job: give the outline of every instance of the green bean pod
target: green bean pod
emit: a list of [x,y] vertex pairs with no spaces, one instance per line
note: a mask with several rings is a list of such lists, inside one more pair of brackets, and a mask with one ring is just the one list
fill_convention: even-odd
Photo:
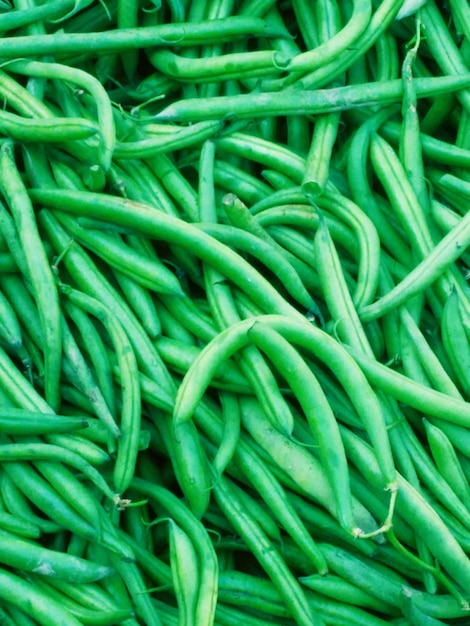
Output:
[[174,521],[170,519],[170,561],[173,583],[178,606],[178,623],[182,626],[193,626],[195,623],[197,595],[199,579],[197,555],[193,545],[186,534]]

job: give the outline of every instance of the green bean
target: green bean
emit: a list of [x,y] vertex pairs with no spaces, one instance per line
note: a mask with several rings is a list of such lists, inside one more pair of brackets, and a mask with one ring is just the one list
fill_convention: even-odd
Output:
[[30,201],[15,164],[12,147],[8,142],[1,147],[1,175],[0,183],[3,192],[13,213],[15,222],[22,225],[18,233],[23,246],[28,270],[38,307],[42,331],[47,349],[45,353],[45,363],[46,373],[45,382],[47,399],[53,409],[57,408],[59,403],[58,394],[58,382],[60,371],[61,334],[58,299],[57,291],[50,266],[39,235],[36,221]]
[[[131,609],[116,608],[115,606],[99,607],[97,611],[81,605],[68,597],[57,588],[56,589],[55,584],[60,582],[54,578],[54,585],[50,584],[52,580],[39,580],[38,575],[29,577],[36,587],[41,590],[53,600],[57,602],[84,625],[88,624],[91,626],[110,626],[123,622],[127,624],[128,620],[133,614]],[[81,587],[86,585],[79,585]]]
[[270,581],[264,578],[254,576],[246,573],[235,571],[229,572],[221,572],[219,575],[219,594],[220,602],[229,605],[237,605],[242,601],[244,606],[252,610],[273,618],[278,617],[289,617],[289,612],[282,600]]
[[[259,411],[249,410],[249,404],[245,402],[243,416],[243,423],[255,441],[267,453],[269,461],[274,461],[277,468],[281,470],[282,476],[289,476],[293,483],[291,488],[319,503],[326,508],[333,517],[337,518],[337,514],[334,496],[331,486],[331,482],[319,460],[307,451],[302,446],[287,438],[262,421]],[[351,504],[356,523],[360,524],[360,529],[372,532],[376,525],[372,517],[358,502],[353,500]],[[348,536],[357,538],[357,534],[351,533],[350,527],[340,527]],[[312,476],[315,476],[315,481],[311,480]],[[270,470],[275,470],[274,465]],[[247,463],[243,460],[244,466]]]
[[333,184],[328,183],[324,192],[316,201],[319,207],[327,210],[347,224],[356,235],[358,251],[360,255],[356,288],[352,299],[357,307],[362,302],[372,299],[378,286],[379,274],[379,250],[380,244],[377,230],[373,222],[352,202],[347,198],[340,194]]
[[423,420],[426,429],[426,433],[431,449],[432,455],[441,474],[445,479],[459,498],[467,508],[470,501],[470,489],[466,478],[461,466],[457,455],[451,442],[445,433],[439,428],[424,418]]
[[196,221],[198,212],[197,201],[197,194],[192,186],[173,163],[170,158],[165,155],[160,155],[157,157],[153,156],[148,158],[147,162],[151,170],[169,194],[181,208],[183,213],[189,217],[191,221]]
[[[193,423],[183,424],[174,429],[170,416],[166,415],[163,420],[160,415],[154,422],[161,437],[169,457],[178,482],[189,503],[192,512],[199,519],[203,516],[209,503],[210,497],[210,477],[208,469],[208,460],[202,446],[199,434]],[[149,415],[155,416],[152,410]]]
[[[342,526],[354,534],[359,532],[354,526],[350,501],[350,491],[346,459],[334,416],[317,380],[300,356],[285,339],[273,330],[258,323],[254,322],[247,332],[248,339],[252,341],[263,350],[285,378],[297,398],[311,428],[319,448],[319,454],[327,473],[331,478],[331,483],[335,498],[337,514]],[[284,367],[284,363],[288,363],[288,367]]]
[[12,514],[5,510],[1,510],[0,513],[0,528],[4,531],[6,531],[12,534],[16,537],[28,539],[36,539],[40,537],[41,533],[41,528],[32,522]]
[[451,397],[446,394],[428,388],[416,382],[410,380],[402,374],[359,353],[355,350],[346,348],[360,366],[371,384],[377,387],[398,400],[428,415],[440,418],[451,423],[465,426],[469,425],[470,411],[467,415],[466,403],[456,398]]
[[390,0],[382,3],[373,13],[369,22],[352,50],[348,49],[342,52],[336,59],[322,66],[313,72],[302,78],[299,82],[302,87],[307,89],[321,86],[330,82],[347,70],[371,48],[377,40],[390,26],[392,22],[397,16],[400,9],[399,3],[394,0]]
[[[255,271],[238,256],[221,244],[219,244],[190,225],[155,211],[149,211],[145,205],[110,197],[76,192],[61,192],[57,194],[52,190],[31,190],[29,195],[36,200],[49,205],[54,204],[57,209],[67,209],[84,215],[93,207],[94,215],[105,219],[108,215],[115,223],[130,224],[142,233],[147,233],[180,245],[190,244],[193,252],[220,270],[237,284],[244,287],[248,293],[253,294],[253,299],[262,303],[263,308],[271,307],[297,317],[299,313],[292,307]],[[67,207],[62,206],[67,195]],[[221,262],[219,254],[223,256],[223,265]],[[132,206],[132,211],[126,208]]]
[[69,81],[90,92],[96,101],[98,120],[101,132],[101,137],[98,152],[98,156],[99,163],[105,171],[109,168],[115,144],[115,131],[112,114],[110,101],[102,85],[94,78],[89,74],[80,70],[54,63],[44,63],[33,61],[18,61],[13,61],[8,64],[8,70],[30,76],[56,78]]
[[408,448],[417,472],[418,476],[421,480],[423,485],[426,485],[428,489],[432,489],[435,496],[448,510],[462,522],[462,524],[468,527],[470,520],[465,507],[442,476],[436,469],[432,462],[412,430],[404,427],[403,429],[404,433],[403,442]]
[[106,52],[120,52],[130,50],[142,49],[153,46],[167,46],[173,44],[186,47],[207,43],[209,37],[214,43],[230,41],[239,37],[254,36],[272,36],[277,34],[277,28],[271,28],[263,19],[238,16],[233,16],[218,20],[209,20],[193,23],[168,24],[126,29],[112,29],[105,32],[68,32],[37,36],[33,38],[18,36],[14,38],[15,44],[12,48],[9,38],[5,38],[6,45],[0,48],[0,57],[16,58],[33,54],[57,54],[86,52],[92,56]]
[[163,626],[158,613],[152,603],[140,571],[134,562],[124,561],[116,557],[116,555],[111,555],[111,561],[124,583],[132,600],[136,614],[140,621],[143,621],[150,626]]
[[[465,571],[470,570],[470,564],[465,554],[456,539],[454,531],[450,531],[448,527],[449,522],[447,518],[445,524],[442,518],[442,513],[436,513],[440,505],[431,506],[421,493],[400,475],[398,475],[398,495],[396,504],[397,510],[410,524],[444,569],[460,584],[466,575]],[[353,456],[353,462],[370,482],[376,484],[378,467],[376,461],[371,457],[369,445],[348,430],[348,441],[343,437],[348,456]],[[411,516],[411,510],[416,511],[419,507],[419,516]],[[440,570],[435,570],[436,575]]]
[[241,504],[235,494],[228,479],[222,476],[214,487],[214,495],[219,505],[230,520],[238,533],[248,545],[263,568],[272,580],[289,610],[298,624],[316,625],[320,626],[323,622],[316,612],[309,607],[300,587],[294,578],[277,551],[261,530],[256,521]]
[[55,623],[60,623],[66,626],[78,626],[82,623],[77,619],[59,603],[41,590],[14,574],[2,568],[0,572],[1,587],[0,596],[4,601],[9,602],[21,609],[24,608],[26,602],[29,608],[29,613],[33,619],[37,620],[39,624],[46,626],[53,619]]
[[415,246],[419,257],[424,258],[433,247],[433,242],[426,219],[425,211],[406,176],[404,168],[400,166],[399,161],[394,152],[387,143],[375,134],[371,140],[371,158],[376,174],[384,187],[392,206],[397,213],[399,219],[409,239]]
[[[369,390],[362,377],[352,363],[348,363],[342,348],[326,334],[305,322],[299,323],[281,316],[262,316],[258,320],[269,324],[290,340],[301,345],[305,349],[310,350],[330,368],[340,380],[365,423],[370,436],[380,451],[379,455],[384,465],[384,471],[389,485],[394,484],[394,473],[393,464],[389,458],[387,436],[384,430],[382,413],[376,397]],[[175,419],[184,421],[190,417],[215,369],[220,361],[246,343],[248,330],[253,324],[253,320],[248,319],[224,331],[205,348],[186,377],[179,390],[175,405]],[[196,382],[192,379],[197,363],[198,379],[196,386],[192,387]],[[359,385],[364,392],[359,398],[355,391]],[[362,402],[366,399],[363,394],[367,394],[367,400],[363,408]],[[191,390],[186,396],[186,389]],[[371,418],[372,410],[375,416]]]
[[45,443],[18,440],[16,443],[2,443],[0,446],[0,456],[4,462],[10,461],[27,460],[45,460],[55,462],[61,462],[70,465],[83,474],[101,490],[110,500],[114,500],[114,494],[106,483],[102,476],[84,459],[74,452],[51,443],[43,444]]
[[324,297],[334,322],[338,324],[339,335],[350,345],[354,345],[357,349],[371,356],[372,350],[369,343],[352,301],[341,266],[339,256],[330,235],[325,221],[321,219],[314,241],[314,248],[317,261],[317,268]]
[[200,582],[196,614],[196,624],[212,624],[216,602],[218,569],[216,556],[212,545],[203,526],[178,499],[175,495],[163,488],[141,479],[135,478],[132,482],[132,487],[159,503],[164,507],[179,526],[187,533],[195,548],[198,556]]
[[59,142],[86,139],[93,136],[98,132],[98,128],[92,123],[82,118],[46,118],[34,119],[26,118],[4,111],[0,111],[0,130],[2,134],[22,142]]
[[148,374],[161,382],[166,381],[166,385],[171,384],[169,375],[159,358],[149,339],[129,309],[127,305],[98,270],[91,260],[79,247],[75,242],[71,244],[69,238],[52,215],[45,211],[40,211],[39,218],[41,224],[47,231],[48,236],[51,240],[56,250],[60,255],[66,248],[67,252],[61,261],[65,266],[77,285],[84,291],[88,292],[92,297],[101,301],[124,323],[137,356],[139,366],[143,372]]
[[441,277],[445,270],[461,256],[468,244],[467,239],[470,235],[467,220],[464,216],[459,222],[428,254],[415,268],[411,270],[403,280],[384,296],[372,304],[366,306],[358,311],[361,321],[368,321],[384,315],[410,298],[424,290]]
[[418,606],[431,610],[434,615],[441,615],[446,614],[446,616],[462,614],[462,610],[454,599],[447,596],[436,597],[434,602],[433,596],[416,590],[395,580],[390,576],[375,569],[374,564],[349,554],[337,547],[330,544],[320,544],[331,567],[338,575],[363,589],[375,597],[396,607],[400,607],[402,603],[401,595],[404,589],[410,594]]
[[111,266],[135,280],[140,282],[144,286],[160,293],[168,293],[179,296],[183,295],[180,283],[173,273],[160,262],[153,262],[143,257],[124,244],[118,235],[114,236],[101,231],[82,228],[79,222],[68,216],[60,213],[56,215],[63,226],[73,235],[74,239],[101,257]]
[[136,358],[133,349],[120,321],[116,319],[106,306],[97,300],[70,287],[61,284],[59,288],[72,302],[98,318],[105,326],[111,338],[118,359],[121,376],[122,404],[121,417],[119,426],[121,434],[118,440],[116,461],[113,476],[116,492],[121,494],[127,489],[133,476],[138,452],[138,442],[141,420],[140,397],[140,390],[138,383]]
[[[257,520],[260,526],[269,538],[275,541],[282,541],[281,531],[278,524],[276,517],[273,513],[273,506],[269,507],[271,511],[267,510],[263,506],[257,499],[248,492],[234,483],[233,487],[245,508],[251,511],[253,515]],[[314,552],[308,541],[305,543],[306,549],[306,553]],[[289,523],[284,522],[287,528],[288,532],[294,534]],[[291,518],[294,517],[291,510]],[[245,454],[245,461],[248,459]],[[282,516],[276,515],[279,519]],[[318,550],[316,555],[319,556]],[[231,530],[233,533],[233,526]],[[259,484],[257,486],[259,490]]]
[[311,5],[303,0],[295,0],[293,4],[293,8],[298,26],[303,39],[307,47],[314,49],[319,45],[318,36],[318,25],[315,19],[315,13],[312,9]]
[[63,368],[64,372],[73,385],[86,396],[89,400],[97,417],[107,426],[110,436],[118,439],[121,435],[121,431],[109,409],[105,400],[85,360],[65,319],[66,318],[62,318],[63,352]]
[[91,362],[93,365],[97,381],[108,408],[113,417],[116,413],[114,388],[113,384],[111,367],[103,340],[97,328],[83,310],[66,300],[63,304],[64,311],[73,322],[79,331],[83,346],[88,352]]
[[[426,32],[426,38],[432,54],[439,66],[446,72],[451,75],[457,75],[467,71],[467,67],[458,48],[452,38],[449,32],[444,20],[434,2],[432,0],[424,6],[420,12],[420,17]],[[468,91],[464,90],[456,94],[465,110],[469,111],[470,101]]]
[[142,324],[143,327],[149,337],[154,341],[161,333],[161,324],[156,311],[152,297],[148,289],[132,278],[118,270],[114,270],[113,274],[122,292],[126,299],[131,305],[134,312]]
[[[318,90],[297,89],[268,93],[233,96],[223,96],[207,99],[204,108],[199,107],[199,100],[189,98],[169,105],[155,116],[157,120],[168,121],[193,122],[208,120],[224,119],[227,115],[236,119],[251,119],[259,117],[296,114],[307,115],[322,114],[351,109],[358,107],[376,105],[385,106],[401,101],[403,94],[403,85],[400,79],[377,83],[368,83]],[[449,91],[457,91],[466,87],[470,81],[467,74],[451,76],[426,78],[418,78],[414,80],[417,97],[423,98]]]
[[302,188],[306,195],[314,199],[321,194],[325,187],[329,174],[329,164],[334,144],[337,138],[338,128],[340,117],[340,113],[332,112],[317,116],[311,143],[307,158],[306,168],[302,183]]
[[37,622],[32,620],[32,619],[22,611],[17,608],[17,607],[10,605],[6,612],[2,610],[2,624],[5,624],[5,626],[9,626],[14,624],[17,626],[37,626]]
[[373,596],[366,591],[356,586],[353,582],[349,582],[338,576],[330,574],[326,577],[319,576],[317,573],[312,575],[298,578],[300,582],[307,587],[323,595],[333,599],[341,598],[341,602],[358,606],[387,614],[391,613],[390,609],[390,605]]
[[[63,498],[34,470],[25,463],[14,461],[5,465],[5,472],[18,487],[27,497],[28,499],[42,510],[46,510],[50,515],[50,519],[57,522],[63,527],[67,528],[90,539],[96,539],[96,532],[90,524],[74,510],[70,504]],[[69,492],[67,495],[73,498],[73,494]]]
[[248,204],[252,204],[269,195],[271,190],[267,185],[252,174],[248,173],[239,167],[224,160],[216,159],[214,165],[214,182],[216,186],[231,193],[235,191],[237,196],[243,201]]
[[265,264],[273,273],[277,275],[288,292],[305,308],[309,309],[313,308],[313,300],[306,290],[299,276],[295,270],[278,251],[277,246],[269,245],[268,241],[259,238],[249,232],[243,231],[240,228],[236,229],[228,225],[216,224],[202,224],[197,226],[207,233],[226,244],[244,251],[250,253]]
[[[118,28],[136,28],[138,25],[138,16],[139,6],[137,2],[123,2],[122,0],[118,0],[117,7],[117,24]],[[120,54],[121,61],[124,67],[125,74],[130,81],[132,81],[138,67],[139,55],[138,51],[128,51]]]
[[310,72],[332,61],[342,52],[354,44],[354,43],[362,34],[369,22],[372,10],[371,3],[369,0],[355,0],[350,20],[344,27],[312,49],[293,58],[290,64],[289,69],[296,71]]
[[172,572],[172,576],[178,608],[178,618],[180,626],[193,626],[196,610],[198,583],[198,568],[197,555],[193,545],[186,534],[174,521],[170,519],[170,563]]
[[52,110],[39,99],[34,96],[24,87],[3,71],[0,71],[0,92],[7,102],[21,114],[27,117],[49,118],[54,117]]
[[231,393],[223,392],[219,394],[224,422],[224,429],[221,443],[213,460],[213,469],[216,479],[221,476],[231,461],[236,451],[240,436],[241,418],[240,403],[236,396]]
[[[270,368],[261,354],[255,346],[245,346],[238,361],[241,369],[264,408],[272,424],[277,428],[290,435],[293,427],[293,419],[291,411],[284,399],[276,380]],[[230,287],[222,281],[219,273],[211,268],[206,268],[206,286],[209,302],[220,330],[240,320],[240,315]]]
[[[267,229],[275,225],[286,225],[295,226],[307,230],[317,230],[320,219],[319,213],[312,206],[301,204],[290,204],[284,205],[280,204],[279,206],[265,209],[256,213],[256,219]],[[324,216],[331,234],[336,243],[340,244],[341,248],[346,251],[356,251],[357,247],[357,239],[352,235],[351,231],[348,227],[338,220],[333,218],[327,211]]]
[[[80,456],[83,460],[88,462],[91,466],[99,466],[109,462],[110,455],[89,439],[78,435],[63,435],[54,432],[54,434],[49,434],[44,436],[44,440],[49,444],[55,445],[68,450]],[[109,450],[110,453],[115,452],[110,445]]]
[[5,348],[9,353],[14,355],[21,359],[26,367],[28,367],[30,359],[27,354],[23,345],[22,333],[19,322],[13,309],[8,300],[2,292],[0,292],[0,339]]
[[413,343],[413,347],[424,369],[437,390],[447,394],[452,397],[461,398],[461,395],[454,382],[448,374],[436,355],[430,347],[426,339],[413,318],[405,308],[401,306],[400,311],[400,319],[408,337]]
[[221,130],[222,126],[221,122],[217,121],[208,121],[196,124],[162,136],[152,137],[145,136],[142,132],[143,137],[136,141],[129,141],[117,143],[114,153],[117,159],[125,159],[146,158],[155,156],[155,155],[190,147],[215,135]]
[[275,75],[286,70],[291,62],[291,57],[278,51],[262,50],[254,52],[244,52],[225,54],[213,57],[190,58],[179,56],[168,50],[162,49],[154,52],[150,58],[152,65],[158,70],[180,81],[194,81],[198,83],[213,82],[231,79],[245,79],[259,76],[264,77],[271,74]]
[[470,348],[465,330],[464,324],[460,310],[460,305],[461,299],[456,291],[452,291],[449,295],[445,304],[442,321],[442,339],[444,347],[453,369],[457,377],[457,381],[464,393],[465,398],[469,398],[470,388],[470,380],[467,373],[466,367],[470,362]]
[[77,584],[96,581],[113,573],[112,569],[77,557],[47,549],[37,545],[33,542],[17,538],[12,534],[2,530],[0,534],[3,539],[0,554],[0,559],[3,564],[27,571],[37,573],[47,577],[49,576],[61,578]]
[[[246,160],[254,162],[275,169],[292,178],[293,182],[300,185],[302,179],[305,166],[305,159],[294,152],[286,146],[240,132],[234,131],[229,136],[225,136],[215,139],[217,149],[223,154],[227,154],[239,156]],[[268,196],[265,201],[270,202],[270,196]]]

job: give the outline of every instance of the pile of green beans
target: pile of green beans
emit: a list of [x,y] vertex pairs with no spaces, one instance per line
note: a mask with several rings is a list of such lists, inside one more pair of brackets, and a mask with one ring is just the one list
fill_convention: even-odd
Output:
[[470,216],[470,10],[467,1],[339,0],[13,0],[0,3],[0,382],[0,622],[6,626],[268,626],[426,626],[470,624]]

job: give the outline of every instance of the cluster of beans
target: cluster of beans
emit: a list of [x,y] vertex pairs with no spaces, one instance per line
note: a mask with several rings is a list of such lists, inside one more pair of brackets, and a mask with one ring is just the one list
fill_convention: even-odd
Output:
[[467,283],[470,261],[470,13],[468,1],[336,0],[16,0],[0,3],[0,257],[0,622],[5,626],[211,626],[430,626],[470,624],[470,293]]

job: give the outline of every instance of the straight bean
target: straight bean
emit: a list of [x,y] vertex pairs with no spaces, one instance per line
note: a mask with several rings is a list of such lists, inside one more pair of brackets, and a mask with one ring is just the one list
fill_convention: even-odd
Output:
[[[377,83],[368,83],[317,90],[298,89],[258,94],[244,94],[237,96],[222,96],[207,99],[204,108],[200,107],[199,100],[190,98],[169,105],[155,116],[156,120],[169,121],[194,122],[208,120],[224,119],[228,116],[233,119],[251,119],[268,116],[303,115],[316,115],[374,105],[385,106],[401,101],[403,96],[403,85],[400,79]],[[447,92],[456,92],[468,86],[470,79],[468,74],[451,76],[426,78],[418,78],[414,80],[417,97],[422,98]]]
[[31,37],[27,36],[14,36],[14,46],[8,36],[0,46],[0,57],[7,58],[43,54],[86,53],[94,58],[97,54],[142,49],[149,47],[175,45],[186,47],[207,43],[209,39],[214,42],[224,42],[249,36],[272,36],[277,34],[277,29],[260,18],[239,16],[233,16],[222,19],[206,20],[194,23],[166,24],[125,29],[111,29],[105,32],[68,32],[49,34]]

